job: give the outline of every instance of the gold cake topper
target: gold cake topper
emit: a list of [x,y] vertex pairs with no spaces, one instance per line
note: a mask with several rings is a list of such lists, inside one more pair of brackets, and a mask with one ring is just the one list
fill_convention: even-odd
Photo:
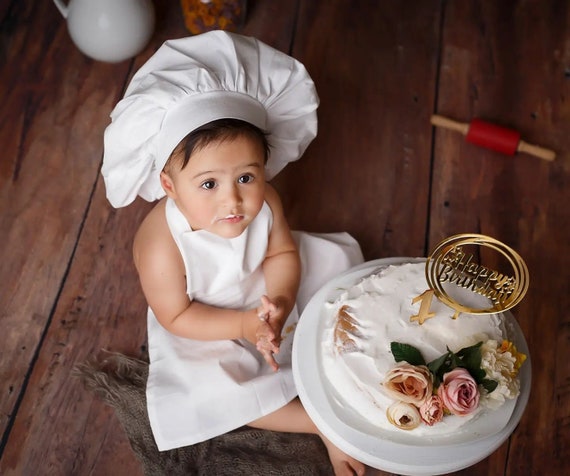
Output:
[[[519,254],[503,243],[491,237],[479,234],[458,234],[450,237],[439,243],[427,259],[425,271],[428,285],[438,299],[456,311],[454,319],[462,312],[472,314],[489,314],[503,311],[512,308],[524,298],[529,286],[529,275],[527,266]],[[502,272],[485,266],[479,263],[474,254],[467,252],[465,248],[471,246],[481,247],[481,253],[484,247],[498,253],[503,257],[510,268],[509,272]],[[486,297],[490,300],[491,306],[483,308],[474,308],[461,303],[449,293],[444,286],[445,282],[469,290],[475,293]],[[413,316],[420,324],[427,318],[432,316]],[[426,296],[430,302],[432,296]],[[429,305],[425,312],[429,311]]]

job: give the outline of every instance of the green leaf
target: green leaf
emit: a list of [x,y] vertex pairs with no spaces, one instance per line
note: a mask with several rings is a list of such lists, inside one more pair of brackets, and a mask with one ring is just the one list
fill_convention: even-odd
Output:
[[458,358],[462,361],[463,366],[468,369],[479,369],[481,366],[481,349],[480,349],[482,342],[479,342],[478,344],[461,349],[457,354]]
[[459,360],[458,366],[465,368],[468,371],[478,384],[482,384],[483,380],[485,379],[486,373],[481,367],[481,359],[482,361],[481,348],[482,342],[462,349],[456,353]]
[[471,369],[472,368],[467,368],[467,369],[478,385],[479,384],[483,384],[483,383],[486,379],[485,380],[486,373],[483,369],[479,368]]
[[457,354],[454,353],[448,349],[448,352],[451,369],[450,367],[449,371],[454,369],[462,364],[461,360],[458,358]]
[[431,372],[436,375],[439,373],[440,368],[444,367],[445,363],[449,356],[449,353],[444,354],[438,358],[432,361],[427,365]]
[[489,393],[493,392],[497,387],[498,386],[498,382],[493,380],[487,379],[482,379],[481,384],[487,391]]
[[454,360],[455,356],[452,352],[448,350],[449,351],[440,357],[427,364],[428,368],[432,373],[434,377],[434,387],[437,389],[443,380],[443,375],[451,370],[456,367]]
[[395,361],[398,362],[405,361],[412,365],[425,365],[425,361],[420,351],[416,348],[408,344],[401,343],[397,342],[392,342],[390,346],[391,347],[391,351],[394,356]]

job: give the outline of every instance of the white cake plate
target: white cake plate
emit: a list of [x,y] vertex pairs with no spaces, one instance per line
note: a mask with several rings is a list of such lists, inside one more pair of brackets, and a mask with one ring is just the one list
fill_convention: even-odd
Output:
[[528,402],[531,384],[531,363],[528,347],[520,327],[510,312],[505,312],[511,338],[519,351],[527,355],[527,359],[520,371],[520,395],[516,400],[510,401],[498,409],[491,420],[504,419],[504,423],[499,427],[493,424],[487,425],[479,419],[464,425],[459,433],[445,438],[435,438],[429,441],[402,435],[374,427],[341,403],[326,377],[322,363],[322,348],[327,316],[323,304],[335,300],[343,290],[382,266],[412,262],[425,261],[425,258],[403,258],[399,257],[370,261],[349,270],[328,283],[316,293],[304,309],[297,327],[293,347],[293,372],[299,396],[307,412],[321,432],[340,449],[368,466],[401,475],[428,476],[454,472],[475,464],[484,459],[500,447],[515,429],[520,420]]

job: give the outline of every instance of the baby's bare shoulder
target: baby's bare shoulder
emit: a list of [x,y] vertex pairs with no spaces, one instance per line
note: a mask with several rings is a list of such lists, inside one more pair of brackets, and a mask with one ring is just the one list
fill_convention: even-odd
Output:
[[133,255],[135,263],[140,272],[140,268],[149,266],[154,269],[182,259],[172,236],[166,220],[165,212],[164,201],[160,201],[149,213],[142,222],[134,237],[133,246]]

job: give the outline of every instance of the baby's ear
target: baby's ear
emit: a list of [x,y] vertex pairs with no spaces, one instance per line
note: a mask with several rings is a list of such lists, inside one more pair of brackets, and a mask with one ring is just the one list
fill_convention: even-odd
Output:
[[172,178],[164,171],[160,173],[160,182],[162,187],[166,194],[169,198],[175,198],[175,187]]

